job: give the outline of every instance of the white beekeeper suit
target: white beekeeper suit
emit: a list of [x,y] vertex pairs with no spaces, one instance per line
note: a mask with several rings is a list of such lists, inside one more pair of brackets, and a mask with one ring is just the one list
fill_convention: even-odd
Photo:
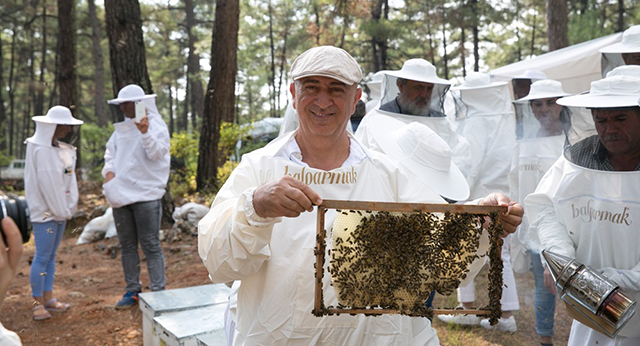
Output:
[[[32,221],[42,223],[54,220],[61,221],[71,219],[77,207],[78,197],[77,181],[75,172],[76,158],[76,147],[59,140],[57,147],[52,145],[52,141],[57,125],[70,125],[77,127],[84,122],[74,118],[68,108],[61,106],[54,106],[43,116],[37,116],[33,117],[36,127],[35,134],[26,140],[27,145],[24,176],[25,184],[25,196],[29,205],[30,217]],[[77,129],[73,129],[71,133],[77,133]]]
[[[605,150],[593,128],[588,128],[589,119],[578,119],[583,113],[574,113],[572,117],[572,128],[568,138],[571,145],[543,177],[535,192],[526,198],[525,203],[533,231],[537,231],[543,248],[571,258],[590,266],[617,284],[627,296],[636,301],[640,300],[640,238],[637,231],[640,214],[640,175],[637,167],[635,171],[617,171],[596,169],[601,162],[608,163],[597,154]],[[562,105],[588,108],[637,107],[640,96],[640,79],[623,76],[616,76],[592,82],[590,94],[561,98],[558,103]],[[576,321],[573,322],[569,342],[570,346],[597,345],[640,345],[640,316],[637,312],[613,340]]]
[[[494,192],[509,193],[507,178],[510,168],[512,151],[515,144],[515,120],[511,105],[511,98],[507,82],[491,82],[489,74],[473,72],[466,76],[462,84],[451,89],[450,93],[455,103],[457,134],[469,141],[471,156],[467,163],[468,167],[466,177],[470,190],[469,199],[473,200]],[[510,244],[513,240],[513,236],[509,235],[504,241],[501,253],[503,264],[503,279],[504,285],[501,299],[502,311],[513,311],[519,309],[519,305],[515,279],[511,263],[511,249]],[[458,301],[464,303],[472,303],[476,300],[474,284],[472,280],[468,285],[461,284],[458,290]],[[455,323],[461,319],[449,315],[438,317],[447,322],[451,321]],[[470,323],[483,323],[479,320],[467,318]],[[502,319],[498,323],[504,323]]]
[[514,115],[511,105],[510,93],[506,82],[491,82],[488,74],[472,72],[465,79],[462,85],[450,89],[456,104],[456,119],[457,133],[469,142],[471,150],[471,166],[466,176],[470,189],[470,199],[475,199],[486,195],[491,192],[500,192],[508,195],[509,189],[507,179],[511,164],[512,152],[515,142],[515,124]]
[[369,90],[369,95],[368,95],[370,99],[366,102],[366,113],[368,113],[376,107],[379,103],[381,96],[381,86],[382,80],[384,76],[384,70],[378,71],[372,76],[370,81],[365,84]]
[[[316,241],[316,212],[304,213],[295,218],[260,218],[253,209],[252,198],[255,188],[287,174],[307,184],[324,199],[397,202],[404,201],[444,203],[438,195],[414,176],[402,174],[398,167],[385,156],[365,149],[351,136],[351,156],[343,167],[328,171],[311,168],[297,159],[299,150],[294,139],[295,132],[278,138],[263,148],[246,155],[217,195],[210,212],[199,223],[199,253],[214,282],[243,281],[238,291],[237,310],[236,345],[308,345],[312,344],[379,345],[401,344],[406,345],[438,345],[438,338],[428,319],[394,315],[385,315],[373,318],[362,315],[347,315],[316,317],[312,314],[314,291],[314,249]],[[325,271],[323,288],[325,305],[337,306],[337,299],[330,284],[330,276]],[[335,217],[335,209],[326,214],[325,225],[332,225]],[[354,157],[361,157],[357,162],[349,162]]]
[[601,60],[601,66],[602,76],[605,77],[609,72],[618,67],[626,65],[621,54],[632,53],[640,53],[640,25],[635,25],[624,31],[622,37],[621,41],[602,48],[599,50],[602,55]]
[[105,159],[105,164],[102,170],[103,178],[109,172],[115,173],[115,177],[103,185],[103,192],[110,205],[116,209],[136,202],[158,200],[164,195],[167,182],[169,177],[170,159],[169,146],[170,141],[167,127],[160,115],[155,104],[155,95],[144,95],[144,91],[138,85],[130,85],[121,89],[116,99],[109,100],[109,104],[113,105],[117,108],[120,103],[140,100],[145,103],[149,124],[148,133],[142,134],[136,126],[134,119],[125,117],[123,121],[114,124],[114,131],[106,144]]
[[[453,151],[453,161],[465,176],[469,170],[471,159],[471,151],[468,141],[456,133],[456,124],[443,113],[443,103],[445,95],[450,85],[449,81],[437,77],[435,67],[424,59],[409,59],[403,65],[402,69],[397,71],[383,71],[381,98],[377,106],[363,118],[356,132],[356,138],[366,146],[370,145],[372,135],[368,129],[371,119],[368,115],[380,114],[392,117],[405,123],[418,122],[430,128],[442,138]],[[396,100],[399,93],[399,88],[396,83],[399,78],[433,84],[433,89],[430,100],[430,111],[428,116],[419,116],[401,113]]]
[[[531,100],[565,97],[570,95],[563,90],[560,82],[548,79],[534,82],[528,95],[513,102],[520,119],[522,119],[523,127],[522,137],[517,139],[513,155],[511,169],[509,176],[510,196],[516,200],[521,201],[535,190],[542,177],[553,164],[562,154],[566,140],[565,132],[555,135],[546,135],[541,132],[540,124],[536,119],[530,105]],[[529,232],[529,219],[525,209],[523,221],[516,234],[526,248],[538,254],[542,250],[536,232]],[[570,125],[570,117],[573,112],[578,110],[563,106],[560,118],[565,127]]]

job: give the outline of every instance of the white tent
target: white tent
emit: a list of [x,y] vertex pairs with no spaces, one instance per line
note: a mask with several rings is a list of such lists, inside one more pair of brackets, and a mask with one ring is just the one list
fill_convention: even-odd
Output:
[[[565,91],[571,93],[578,93],[589,90],[591,82],[602,78],[602,54],[598,51],[604,47],[621,41],[622,33],[616,33],[537,56],[532,58],[498,68],[489,72],[493,81],[510,81],[512,78],[532,69],[541,71],[545,73],[549,79],[557,80],[561,82]],[[611,60],[608,65],[612,65]]]

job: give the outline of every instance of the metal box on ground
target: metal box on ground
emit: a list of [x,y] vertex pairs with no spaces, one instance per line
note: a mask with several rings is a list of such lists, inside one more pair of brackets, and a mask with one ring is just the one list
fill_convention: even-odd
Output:
[[[173,317],[178,312],[194,310],[213,305],[221,305],[222,313],[218,316],[212,316],[207,318],[217,318],[224,322],[224,310],[226,307],[230,290],[228,286],[224,284],[212,284],[206,285],[152,292],[139,293],[139,306],[143,316],[143,341],[145,346],[157,346],[161,345],[161,340],[159,336],[159,329],[162,329],[154,319],[167,314],[172,314],[172,316],[161,320],[162,323],[168,323],[173,318],[182,318],[181,314]],[[222,323],[222,334],[224,338],[224,323]],[[205,312],[194,312],[195,316]]]

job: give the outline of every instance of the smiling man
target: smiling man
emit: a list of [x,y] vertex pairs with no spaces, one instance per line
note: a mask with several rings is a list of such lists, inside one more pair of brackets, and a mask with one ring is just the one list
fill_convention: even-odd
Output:
[[[358,84],[362,77],[359,65],[345,50],[331,46],[321,46],[306,51],[295,60],[291,68],[293,104],[299,116],[300,125],[297,130],[279,137],[264,147],[243,156],[241,162],[218,193],[209,212],[199,223],[199,252],[213,282],[241,281],[237,294],[236,326],[229,336],[235,345],[438,345],[438,338],[428,319],[394,315],[386,315],[373,318],[362,315],[346,315],[317,317],[312,314],[314,295],[314,249],[316,241],[316,206],[326,199],[397,202],[401,201],[444,203],[443,199],[428,186],[402,173],[388,157],[365,148],[348,133],[346,125],[361,95]],[[488,205],[509,205],[510,212],[501,219],[508,232],[513,232],[522,219],[522,207],[501,194],[491,194],[482,201]],[[323,293],[325,305],[336,306],[338,302],[332,287],[325,283]],[[332,226],[336,212],[331,210],[325,217],[326,224]]]

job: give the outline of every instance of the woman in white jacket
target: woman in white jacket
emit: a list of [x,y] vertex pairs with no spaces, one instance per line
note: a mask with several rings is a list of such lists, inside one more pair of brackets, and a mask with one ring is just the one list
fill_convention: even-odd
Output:
[[35,252],[30,273],[30,283],[34,300],[33,317],[36,321],[51,318],[50,312],[61,312],[69,309],[69,304],[58,301],[52,294],[55,271],[56,253],[64,232],[67,220],[71,219],[76,209],[78,198],[78,192],[75,172],[76,156],[76,147],[61,141],[73,132],[73,126],[82,125],[82,121],[74,118],[68,108],[61,106],[54,106],[43,116],[32,117],[36,124],[36,130],[34,136],[27,139],[26,167],[25,172],[25,194],[28,202],[35,243]]

